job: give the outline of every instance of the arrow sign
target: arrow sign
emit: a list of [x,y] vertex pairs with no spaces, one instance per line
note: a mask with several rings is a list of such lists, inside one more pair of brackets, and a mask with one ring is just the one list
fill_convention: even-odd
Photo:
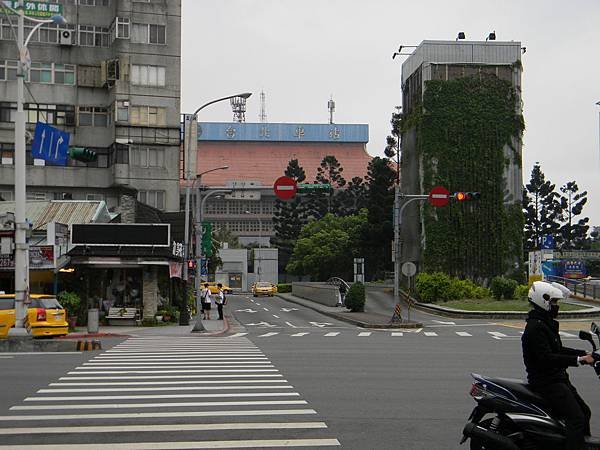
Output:
[[32,158],[41,159],[50,164],[65,166],[67,163],[67,157],[70,138],[70,134],[46,124],[39,122],[36,125],[32,147]]
[[331,323],[323,323],[313,322],[309,322],[311,325],[322,328],[327,326],[330,325],[334,325]]

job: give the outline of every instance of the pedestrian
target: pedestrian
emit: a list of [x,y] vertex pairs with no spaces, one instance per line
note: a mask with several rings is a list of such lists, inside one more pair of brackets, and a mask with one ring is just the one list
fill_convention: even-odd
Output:
[[345,297],[346,293],[347,292],[345,283],[341,282],[339,286],[339,293],[338,304],[335,306],[344,306]]
[[593,357],[585,351],[563,347],[559,333],[559,324],[556,320],[559,308],[558,301],[571,293],[564,286],[540,281],[535,281],[529,291],[528,299],[533,309],[529,312],[525,329],[522,338],[523,357],[530,388],[542,397],[565,423],[566,431],[566,450],[585,449],[584,436],[589,436],[591,411],[570,381],[566,370],[569,366],[573,367],[594,363]]
[[215,301],[217,306],[218,314],[218,320],[223,320],[223,306],[225,302],[225,297],[223,291],[221,282],[217,284],[218,289],[218,293],[216,298]]
[[211,300],[211,294],[208,283],[205,283],[201,298],[202,304],[203,319],[208,320],[210,320]]

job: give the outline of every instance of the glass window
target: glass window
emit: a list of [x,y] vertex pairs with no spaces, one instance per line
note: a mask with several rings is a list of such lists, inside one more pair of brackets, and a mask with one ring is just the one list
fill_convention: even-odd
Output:
[[131,38],[130,37],[130,22],[129,18],[117,17],[116,22],[117,23],[116,30],[116,38],[127,39]]
[[84,107],[80,106],[79,109],[79,126],[92,126],[93,122],[93,117],[92,108],[90,107]]
[[131,72],[131,81],[133,85],[154,86],[165,86],[165,74],[166,68],[161,66],[137,65],[132,65]]
[[131,27],[131,41],[135,43],[139,43],[146,44],[148,43],[148,24],[138,24],[134,23]]
[[166,26],[162,25],[155,25],[151,24],[149,27],[149,43],[154,44],[166,44]]
[[129,108],[127,104],[123,101],[117,101],[117,119],[115,119],[119,122],[128,122],[129,120]]
[[40,28],[39,33],[39,41],[43,43],[58,43],[58,24],[45,24]]
[[94,47],[94,27],[92,26],[79,25],[79,46],[85,46]]

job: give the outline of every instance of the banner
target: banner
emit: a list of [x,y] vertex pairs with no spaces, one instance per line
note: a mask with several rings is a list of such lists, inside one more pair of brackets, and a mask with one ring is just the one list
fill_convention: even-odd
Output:
[[182,271],[183,265],[182,263],[174,262],[169,262],[169,272],[170,278],[182,278]]

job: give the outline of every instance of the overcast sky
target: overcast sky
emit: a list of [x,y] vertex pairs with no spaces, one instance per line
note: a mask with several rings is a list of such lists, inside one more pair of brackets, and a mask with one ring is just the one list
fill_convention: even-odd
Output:
[[[528,183],[533,165],[538,160],[546,177],[558,186],[575,179],[581,189],[589,192],[588,204],[584,210],[593,225],[600,225],[599,107],[594,104],[600,100],[600,0],[506,0],[499,2],[488,0],[431,0],[427,1],[369,0],[182,0],[182,112],[191,112],[200,105],[216,98],[247,91],[255,93],[248,101],[246,122],[259,122],[261,89],[266,93],[266,113],[268,122],[324,123],[328,121],[327,103],[331,95],[336,103],[335,123],[368,123],[370,139],[366,150],[373,156],[382,156],[389,129],[389,120],[394,107],[400,104],[400,70],[402,59],[390,59],[400,44],[415,45],[429,39],[454,40],[458,31],[464,31],[468,40],[483,40],[494,29],[498,40],[520,41],[526,49],[523,59],[523,94],[526,129],[524,137],[524,181]],[[232,121],[229,103],[220,103],[201,111],[199,121]]]

